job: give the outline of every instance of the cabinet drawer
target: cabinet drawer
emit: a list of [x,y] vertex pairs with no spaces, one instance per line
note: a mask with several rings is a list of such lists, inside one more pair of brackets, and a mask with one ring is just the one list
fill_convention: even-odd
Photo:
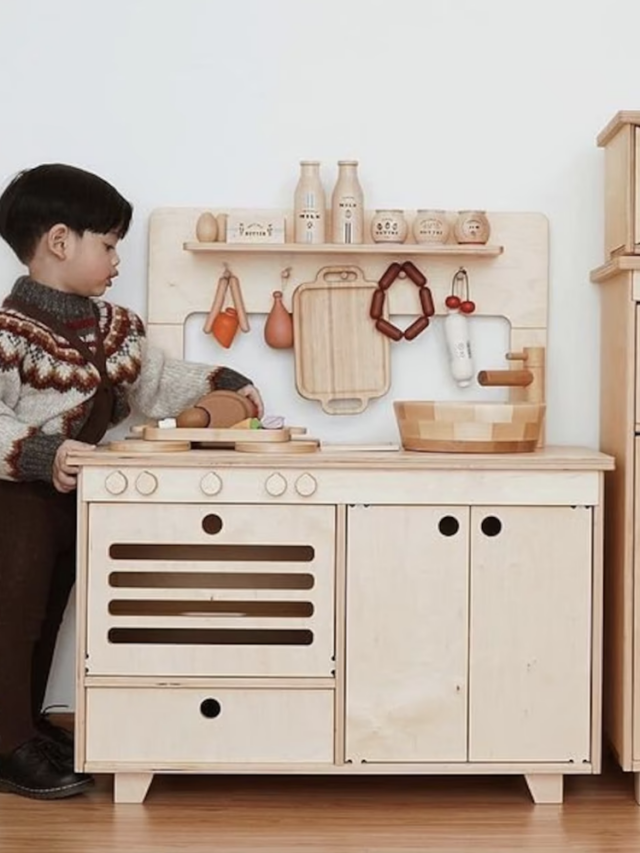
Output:
[[86,728],[86,762],[133,762],[155,767],[163,763],[300,763],[332,763],[334,759],[333,690],[279,689],[136,688],[96,688],[87,689]]
[[327,506],[224,505],[166,504],[115,505],[95,504],[90,507],[87,588],[87,673],[92,675],[305,676],[332,676],[334,666],[334,604],[335,508]]

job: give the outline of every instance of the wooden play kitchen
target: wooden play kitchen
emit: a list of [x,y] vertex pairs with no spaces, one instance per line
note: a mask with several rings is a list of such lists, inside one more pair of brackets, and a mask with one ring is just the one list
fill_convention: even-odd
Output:
[[600,285],[601,327],[601,409],[600,432],[602,449],[616,456],[616,470],[606,477],[607,510],[605,538],[606,579],[605,652],[607,678],[605,694],[604,721],[607,737],[623,769],[634,773],[636,802],[640,803],[640,511],[637,498],[640,485],[640,290],[640,112],[618,112],[598,136],[598,145],[604,149],[605,177],[605,259],[603,265],[592,272],[591,280]]
[[[390,347],[416,345],[373,329],[380,318],[395,326],[397,315],[428,316],[421,284],[400,275],[387,289],[382,314],[374,297],[391,264],[409,260],[426,276],[436,315],[473,301],[476,315],[504,315],[511,325],[510,360],[473,368],[487,383],[509,387],[508,402],[482,402],[482,385],[469,377],[471,352],[465,344],[451,377],[471,388],[466,416],[428,400],[419,410],[397,409],[400,438],[429,441],[440,452],[335,450],[320,446],[305,454],[238,451],[193,445],[183,452],[153,452],[166,430],[150,425],[137,451],[102,448],[75,457],[82,467],[79,485],[80,529],[78,591],[77,768],[115,774],[115,800],[142,802],[155,773],[524,774],[535,802],[561,802],[564,775],[600,772],[603,471],[613,468],[612,458],[586,449],[544,447],[544,357],[547,336],[548,238],[546,219],[538,214],[488,214],[493,243],[295,243],[292,211],[208,212],[251,224],[254,233],[266,235],[285,219],[285,243],[239,243],[193,240],[201,209],[164,209],[153,213],[150,229],[149,336],[170,355],[183,356],[184,319],[197,311],[207,316],[224,264],[239,278],[247,314],[269,314],[285,268],[294,282],[283,296],[293,315],[297,389],[336,418],[388,392]],[[452,302],[452,281],[464,264],[472,295]],[[533,408],[535,429],[513,426]],[[367,235],[374,212],[364,211],[363,234]],[[501,444],[525,440],[514,454]],[[291,436],[276,449],[307,437]]]

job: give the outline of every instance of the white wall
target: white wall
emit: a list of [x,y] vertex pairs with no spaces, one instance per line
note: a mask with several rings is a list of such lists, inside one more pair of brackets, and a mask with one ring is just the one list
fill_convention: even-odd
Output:
[[[548,441],[598,446],[598,291],[589,282],[589,270],[603,261],[603,155],[594,138],[617,109],[638,109],[637,58],[640,6],[635,0],[445,0],[179,0],[111,0],[110,4],[75,0],[0,0],[0,181],[23,167],[46,161],[65,161],[96,171],[116,184],[136,205],[136,222],[123,247],[122,274],[110,297],[145,313],[146,218],[153,207],[169,205],[290,206],[299,158],[314,157],[331,166],[324,172],[330,189],[337,158],[358,156],[368,206],[467,208],[545,212],[551,223],[551,266],[548,425]],[[49,700],[73,703],[72,619],[67,619],[49,690]],[[6,292],[19,268],[6,247],[0,247],[0,293]],[[278,400],[298,405],[293,387],[278,385]],[[260,369],[260,346],[256,345],[256,371],[265,392]],[[422,364],[410,366],[416,379]]]

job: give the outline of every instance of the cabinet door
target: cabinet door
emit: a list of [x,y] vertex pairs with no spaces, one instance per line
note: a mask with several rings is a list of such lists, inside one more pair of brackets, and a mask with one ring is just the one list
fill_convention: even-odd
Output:
[[471,512],[471,554],[469,756],[471,761],[531,762],[586,761],[590,758],[592,525],[591,509],[583,507],[476,507]]
[[334,670],[334,619],[335,508],[331,506],[164,504],[103,504],[90,506],[86,672],[90,675],[223,676],[331,676]]
[[433,507],[357,506],[348,510],[346,698],[346,758],[355,762],[465,761],[467,751],[468,520],[468,509]]

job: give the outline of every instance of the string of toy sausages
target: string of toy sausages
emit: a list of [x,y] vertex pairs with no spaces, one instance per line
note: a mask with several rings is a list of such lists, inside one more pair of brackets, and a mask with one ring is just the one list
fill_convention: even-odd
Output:
[[[369,314],[375,322],[376,329],[394,341],[398,341],[402,339],[412,340],[420,334],[429,324],[429,318],[434,315],[435,311],[432,295],[425,276],[411,261],[406,261],[402,264],[394,262],[387,268],[379,280],[378,285],[372,296]],[[398,277],[408,277],[418,288],[419,298],[422,314],[404,331],[383,317],[386,296],[386,292]]]

